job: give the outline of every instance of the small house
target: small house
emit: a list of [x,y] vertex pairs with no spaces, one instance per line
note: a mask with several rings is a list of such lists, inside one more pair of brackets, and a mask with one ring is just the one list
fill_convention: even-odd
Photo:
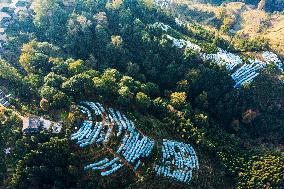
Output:
[[42,130],[50,131],[53,133],[60,133],[61,129],[62,129],[62,125],[59,123],[53,122],[49,120],[44,119],[43,117],[31,116],[29,117],[24,117],[22,118],[23,122],[23,125],[22,130],[23,134],[31,134],[39,132]]
[[3,90],[0,89],[0,104],[6,107],[9,107],[11,105],[8,100],[8,99],[10,96],[11,95],[6,95]]
[[25,134],[30,134],[39,132],[42,128],[42,124],[40,119],[37,117],[25,117],[23,118],[22,119],[23,123],[22,132]]

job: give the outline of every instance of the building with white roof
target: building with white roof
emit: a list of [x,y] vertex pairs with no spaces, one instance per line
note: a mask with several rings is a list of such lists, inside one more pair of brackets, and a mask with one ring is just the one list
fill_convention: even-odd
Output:
[[51,121],[43,118],[44,117],[31,116],[29,117],[22,117],[23,124],[22,131],[25,134],[31,134],[36,133],[42,130],[50,131],[53,133],[60,133],[62,128],[62,124],[54,122]]
[[6,95],[3,90],[0,89],[0,105],[2,105],[6,107],[9,107],[11,105],[8,100],[8,99],[10,96],[11,95]]

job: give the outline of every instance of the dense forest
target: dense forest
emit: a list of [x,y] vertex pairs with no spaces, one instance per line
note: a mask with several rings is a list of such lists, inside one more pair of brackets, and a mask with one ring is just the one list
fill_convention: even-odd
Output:
[[[241,189],[284,188],[284,84],[280,79],[284,74],[273,65],[268,65],[254,81],[234,89],[234,82],[225,67],[217,65],[210,61],[205,61],[191,48],[182,49],[174,47],[161,28],[150,26],[157,22],[165,23],[171,27],[167,34],[194,42],[202,48],[202,52],[215,53],[220,48],[237,53],[240,47],[236,47],[230,42],[195,24],[177,24],[173,15],[168,11],[156,6],[152,0],[79,0],[73,1],[51,0],[34,1],[28,14],[19,14],[17,18],[10,23],[6,30],[9,40],[1,51],[0,68],[0,87],[10,95],[10,108],[0,107],[0,188],[29,188],[33,189],[90,188],[203,188],[210,189],[237,188]],[[103,177],[96,171],[84,171],[84,164],[93,162],[95,156],[107,153],[95,146],[80,149],[70,138],[70,134],[81,124],[84,117],[75,106],[82,101],[95,101],[122,111],[135,122],[137,128],[158,142],[166,138],[191,144],[196,151],[199,161],[199,170],[194,173],[191,183],[185,184],[169,178],[156,176],[151,168],[143,167],[139,177],[125,167],[109,177]],[[22,131],[22,121],[19,114],[23,116],[36,115],[61,123],[63,127],[61,133],[53,133],[43,130],[36,133],[24,135]],[[255,52],[269,50],[269,44],[258,42],[242,41],[242,49]],[[268,3],[270,10],[277,10],[280,6]],[[151,161],[158,158],[158,154],[152,154]],[[249,59],[241,54],[243,59]],[[4,152],[9,149],[9,153]]]

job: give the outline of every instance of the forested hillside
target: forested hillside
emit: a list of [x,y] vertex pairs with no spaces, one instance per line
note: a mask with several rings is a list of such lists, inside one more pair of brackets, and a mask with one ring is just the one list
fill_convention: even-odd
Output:
[[[74,1],[52,0],[35,0],[27,9],[15,15],[4,30],[7,37],[0,51],[0,94],[11,94],[11,97],[0,96],[0,100],[7,99],[11,105],[0,103],[0,188],[30,189],[70,188],[79,189],[102,188],[106,189],[131,188],[195,188],[214,189],[232,188],[247,189],[270,188],[284,188],[284,80],[283,65],[275,54],[277,61],[257,57],[254,53],[272,54],[267,52],[272,49],[265,40],[244,40],[237,45],[232,41],[222,37],[216,33],[210,32],[195,23],[186,23],[176,19],[176,14],[158,5],[157,1],[147,0],[78,0]],[[83,102],[98,102],[110,110],[118,110],[135,123],[135,128],[155,143],[156,147],[138,169],[126,166],[107,176],[103,176],[96,169],[84,171],[84,166],[94,163],[97,158],[110,157],[112,151],[104,145],[91,144],[82,148],[78,145],[83,138],[78,135],[80,126],[90,124],[86,119],[92,120],[81,106]],[[175,174],[170,177],[159,175],[151,165],[162,158],[162,145],[163,139],[190,144],[198,157],[199,169],[194,169],[190,182],[181,182]],[[31,132],[24,133],[23,127],[25,118],[36,116],[62,124],[61,132],[31,128]],[[256,64],[261,65],[261,69],[246,70],[240,74],[245,79],[235,80],[232,74]],[[216,57],[220,54],[240,61],[236,63],[217,61],[206,57]],[[233,68],[228,70],[231,63]]]

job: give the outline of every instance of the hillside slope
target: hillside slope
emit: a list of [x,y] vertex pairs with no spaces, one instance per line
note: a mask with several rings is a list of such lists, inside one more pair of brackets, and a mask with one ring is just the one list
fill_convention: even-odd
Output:
[[253,5],[253,6],[258,8],[259,9],[264,9],[264,10],[272,12],[277,11],[283,11],[284,9],[284,1],[282,0],[191,0],[191,2],[209,4],[217,5],[221,5],[222,3],[235,2],[241,2],[245,3],[249,5]]
[[222,34],[225,38],[229,38],[229,36],[233,36],[238,35],[242,39],[258,38],[262,38],[267,39],[273,51],[277,52],[283,56],[284,54],[284,15],[281,13],[268,13],[262,10],[258,10],[254,7],[244,4],[246,3],[237,2],[227,3],[220,6],[215,6],[208,4],[191,3],[186,1],[177,1],[178,6],[180,6],[180,14],[188,17],[188,19],[192,19],[196,22],[208,28],[209,29],[217,32],[222,29],[222,26],[226,27],[224,32]]

